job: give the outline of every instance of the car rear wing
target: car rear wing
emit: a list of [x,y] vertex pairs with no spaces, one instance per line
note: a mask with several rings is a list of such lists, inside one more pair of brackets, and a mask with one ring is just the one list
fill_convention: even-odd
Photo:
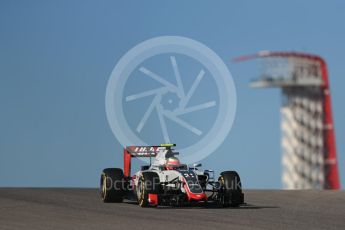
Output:
[[172,149],[170,148],[176,146],[176,144],[162,144],[158,146],[128,146],[124,148],[124,176],[126,177],[130,177],[131,171],[131,161],[132,157],[136,158],[141,157],[155,157],[159,152]]

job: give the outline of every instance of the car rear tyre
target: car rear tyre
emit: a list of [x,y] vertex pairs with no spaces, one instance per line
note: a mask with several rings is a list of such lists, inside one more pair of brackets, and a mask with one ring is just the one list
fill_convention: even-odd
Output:
[[140,175],[137,188],[137,195],[139,206],[144,207],[148,207],[150,206],[148,198],[149,194],[158,194],[160,189],[160,183],[158,174],[154,172],[143,172],[141,176]]
[[104,203],[119,203],[123,201],[124,191],[124,175],[122,169],[114,168],[108,168],[104,169],[101,175],[100,183],[101,197]]
[[237,207],[241,204],[243,203],[243,197],[241,181],[239,176],[237,172],[235,171],[226,171],[221,173],[219,178],[218,180],[221,186],[219,193],[219,201],[222,206],[227,207]]

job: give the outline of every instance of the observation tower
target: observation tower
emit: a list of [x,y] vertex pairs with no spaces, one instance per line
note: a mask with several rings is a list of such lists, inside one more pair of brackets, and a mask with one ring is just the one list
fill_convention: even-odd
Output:
[[334,127],[331,105],[331,96],[326,62],[319,56],[304,53],[294,52],[275,52],[263,51],[253,55],[242,56],[235,59],[235,61],[244,61],[252,59],[257,59],[262,67],[260,77],[250,83],[251,87],[258,88],[276,87],[281,89],[283,98],[280,110],[281,116],[281,127],[282,137],[281,141],[282,149],[282,181],[284,189],[339,189],[340,185],[338,171],[335,140]]

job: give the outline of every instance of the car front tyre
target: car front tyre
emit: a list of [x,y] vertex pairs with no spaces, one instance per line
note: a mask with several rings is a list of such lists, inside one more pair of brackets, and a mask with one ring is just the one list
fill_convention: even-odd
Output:
[[148,207],[150,206],[148,198],[149,194],[158,194],[160,185],[159,178],[158,174],[154,172],[143,172],[141,176],[140,175],[137,188],[137,195],[139,206],[144,207]]
[[235,171],[226,171],[221,173],[219,178],[218,181],[220,183],[221,187],[219,193],[219,203],[225,207],[237,207],[241,204],[243,203],[243,199],[242,186],[240,178],[237,172]]

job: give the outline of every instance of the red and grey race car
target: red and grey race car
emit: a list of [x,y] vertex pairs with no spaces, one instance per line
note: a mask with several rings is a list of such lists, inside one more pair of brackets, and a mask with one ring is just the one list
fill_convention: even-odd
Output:
[[[221,172],[217,181],[215,179],[213,170],[200,170],[201,164],[196,164],[189,166],[185,164],[181,164],[177,157],[179,153],[175,151],[171,148],[177,145],[173,144],[162,144],[158,146],[129,146],[124,149],[124,170],[117,168],[107,168],[103,170],[100,181],[101,195],[103,202],[121,202],[125,199],[138,201],[140,207],[154,207],[159,205],[180,206],[190,204],[208,204],[213,203],[225,207],[231,206],[236,207],[244,203],[244,195],[242,191],[240,177],[236,171],[227,171]],[[150,159],[149,164],[141,167],[141,170],[131,176],[131,159],[139,157],[145,157]]]

